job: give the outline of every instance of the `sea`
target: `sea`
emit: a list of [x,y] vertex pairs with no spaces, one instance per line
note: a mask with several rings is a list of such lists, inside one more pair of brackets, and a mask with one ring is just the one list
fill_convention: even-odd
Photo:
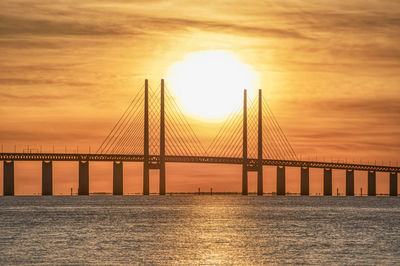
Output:
[[142,264],[157,265],[239,265],[288,264],[322,265],[400,265],[400,197],[350,197],[286,196],[194,195],[155,196],[28,196],[0,197],[0,265],[30,264],[61,265],[134,265]]

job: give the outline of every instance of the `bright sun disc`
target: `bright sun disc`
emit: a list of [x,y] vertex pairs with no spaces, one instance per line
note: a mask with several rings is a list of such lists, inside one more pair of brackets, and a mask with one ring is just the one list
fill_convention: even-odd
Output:
[[243,90],[247,88],[250,97],[255,89],[257,81],[256,73],[247,65],[241,62],[230,52],[217,50],[215,51],[204,51],[188,54],[184,60],[176,63],[169,68],[167,79],[174,92],[184,110],[189,113],[200,119],[216,119],[221,118],[231,113],[235,108],[240,107],[243,101]]

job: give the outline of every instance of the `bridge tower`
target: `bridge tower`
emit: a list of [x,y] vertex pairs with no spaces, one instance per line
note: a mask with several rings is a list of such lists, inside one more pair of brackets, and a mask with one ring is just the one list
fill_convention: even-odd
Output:
[[242,151],[243,155],[242,172],[242,195],[248,195],[248,171],[257,171],[257,195],[262,196],[263,194],[263,166],[262,155],[263,151],[262,146],[262,91],[260,88],[258,95],[258,143],[257,141],[258,154],[256,162],[249,162],[247,155],[247,90],[244,90],[243,115],[243,142]]
[[248,179],[247,158],[247,91],[245,88],[244,92],[243,113],[243,139],[242,152],[243,156],[242,171],[242,195],[248,195]]
[[257,164],[258,162],[257,169],[257,195],[262,196],[263,194],[263,165],[262,156],[263,152],[262,145],[262,91],[263,90],[259,89],[258,98],[258,147],[258,157]]
[[149,169],[150,171],[149,164],[149,109],[148,88],[148,81],[146,78],[145,82],[145,86],[144,117],[144,154],[143,175],[143,195],[149,195]]
[[148,85],[148,81],[146,78],[145,83],[145,91],[144,114],[144,154],[143,177],[143,195],[149,195],[149,177],[150,169],[159,169],[159,175],[160,179],[159,184],[159,195],[166,195],[166,181],[165,158],[165,112],[164,81],[162,78],[161,83],[160,121],[160,157],[159,161],[155,161],[151,157],[149,153],[149,104]]
[[160,180],[159,181],[159,194],[161,195],[165,195],[166,193],[166,180],[165,159],[165,109],[164,88],[164,79],[161,80],[160,112],[160,155],[159,176]]

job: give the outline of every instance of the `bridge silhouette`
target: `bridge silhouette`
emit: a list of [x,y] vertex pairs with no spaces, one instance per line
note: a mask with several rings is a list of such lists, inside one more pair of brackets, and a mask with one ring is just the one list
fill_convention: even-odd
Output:
[[389,189],[389,195],[398,196],[397,185],[400,167],[332,162],[306,161],[299,160],[295,152],[277,121],[271,109],[263,98],[261,89],[256,100],[249,100],[244,89],[243,104],[230,114],[221,127],[218,133],[206,148],[193,130],[180,107],[161,79],[159,91],[151,89],[146,79],[144,86],[134,98],[95,153],[9,153],[0,153],[0,160],[3,160],[3,195],[14,195],[14,161],[42,161],[42,195],[53,195],[53,178],[52,161],[79,161],[79,184],[78,195],[89,195],[89,161],[108,161],[113,162],[113,195],[123,195],[123,162],[143,162],[143,195],[149,195],[149,176],[150,170],[155,169],[159,170],[159,194],[164,196],[167,192],[166,187],[166,163],[172,163],[233,164],[242,165],[242,195],[248,195],[248,172],[257,172],[257,195],[264,195],[263,188],[263,166],[276,166],[276,195],[286,195],[286,184],[285,167],[298,167],[300,171],[300,195],[309,195],[309,168],[323,168],[323,195],[332,196],[332,170],[339,169],[346,169],[346,196],[354,196],[354,171],[368,171],[368,196],[376,196],[376,172],[390,172]]

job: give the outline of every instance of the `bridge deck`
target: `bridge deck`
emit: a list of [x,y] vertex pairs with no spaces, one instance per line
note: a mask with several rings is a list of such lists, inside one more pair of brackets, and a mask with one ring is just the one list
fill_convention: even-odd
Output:
[[[52,153],[0,153],[0,160],[7,161],[15,160],[16,161],[118,161],[143,162],[145,156],[141,155],[132,155],[100,154],[74,154]],[[318,168],[347,169],[364,171],[395,172],[400,173],[400,167],[372,165],[328,162],[306,161],[283,160],[263,159],[263,165],[276,166],[301,167]],[[164,158],[166,162],[186,163],[198,163],[221,164],[243,164],[243,158],[221,157],[197,156],[178,156],[168,155]],[[148,160],[155,162],[159,161],[159,155],[150,155]],[[249,158],[247,163],[254,163],[258,160],[254,158]]]

